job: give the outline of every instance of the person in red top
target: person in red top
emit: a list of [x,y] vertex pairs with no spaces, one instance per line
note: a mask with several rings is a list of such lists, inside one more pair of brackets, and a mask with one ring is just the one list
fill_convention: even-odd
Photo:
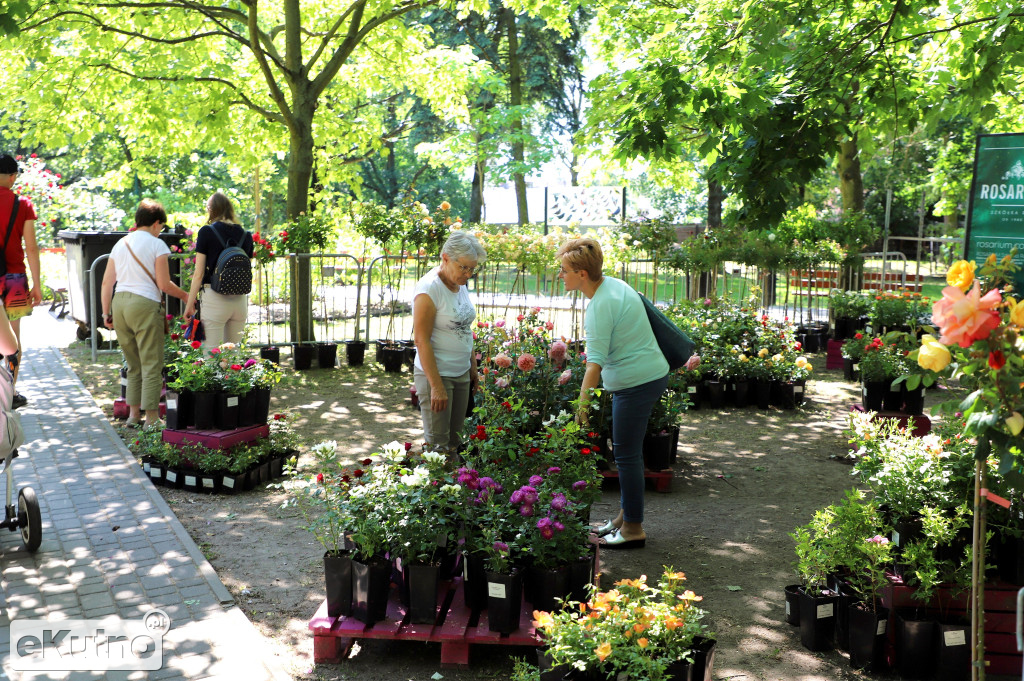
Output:
[[[17,196],[12,189],[21,170],[17,161],[11,154],[2,154],[0,158],[0,233],[0,244],[4,243],[10,218],[15,201],[19,201],[18,212],[4,250],[7,272],[6,276],[0,279],[0,297],[18,342],[18,351],[7,358],[16,381],[21,353],[20,347],[20,318],[31,314],[33,307],[42,303],[40,284],[40,260],[35,235],[35,223],[37,216],[33,205],[29,199]],[[14,408],[22,406],[28,401],[23,395],[15,394]],[[32,284],[30,288],[26,270],[26,257],[32,277]]]

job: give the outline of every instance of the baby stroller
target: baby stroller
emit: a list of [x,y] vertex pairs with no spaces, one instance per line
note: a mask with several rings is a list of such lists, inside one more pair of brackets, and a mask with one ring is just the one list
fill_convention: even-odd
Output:
[[35,493],[30,487],[20,488],[17,495],[17,505],[13,503],[15,484],[11,467],[12,462],[18,455],[17,449],[24,441],[24,435],[18,415],[12,410],[12,403],[15,392],[12,375],[5,365],[0,364],[0,456],[4,461],[4,473],[6,477],[6,489],[5,516],[0,526],[13,532],[20,531],[24,545],[29,552],[34,552],[39,548],[41,541],[41,516],[38,501]]

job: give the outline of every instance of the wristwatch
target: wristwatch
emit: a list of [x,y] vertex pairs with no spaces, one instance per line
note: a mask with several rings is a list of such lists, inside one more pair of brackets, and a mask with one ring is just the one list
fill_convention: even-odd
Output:
[[103,316],[104,321],[112,321],[112,314],[110,313],[104,313]]

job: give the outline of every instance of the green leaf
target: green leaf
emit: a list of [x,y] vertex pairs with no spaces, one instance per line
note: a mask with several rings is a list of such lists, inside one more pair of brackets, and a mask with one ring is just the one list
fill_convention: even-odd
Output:
[[914,390],[918,388],[921,384],[922,380],[922,376],[918,374],[915,374],[908,377],[906,381],[906,386],[908,390]]
[[965,412],[965,413],[972,408],[979,397],[983,394],[983,390],[976,390],[968,395],[959,405],[959,410]]

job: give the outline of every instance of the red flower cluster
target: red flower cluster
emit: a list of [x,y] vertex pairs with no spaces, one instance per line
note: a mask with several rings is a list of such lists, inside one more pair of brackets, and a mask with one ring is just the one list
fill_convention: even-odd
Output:
[[471,440],[472,439],[483,441],[487,440],[488,438],[486,431],[486,427],[483,425],[477,425],[475,433],[469,436]]

